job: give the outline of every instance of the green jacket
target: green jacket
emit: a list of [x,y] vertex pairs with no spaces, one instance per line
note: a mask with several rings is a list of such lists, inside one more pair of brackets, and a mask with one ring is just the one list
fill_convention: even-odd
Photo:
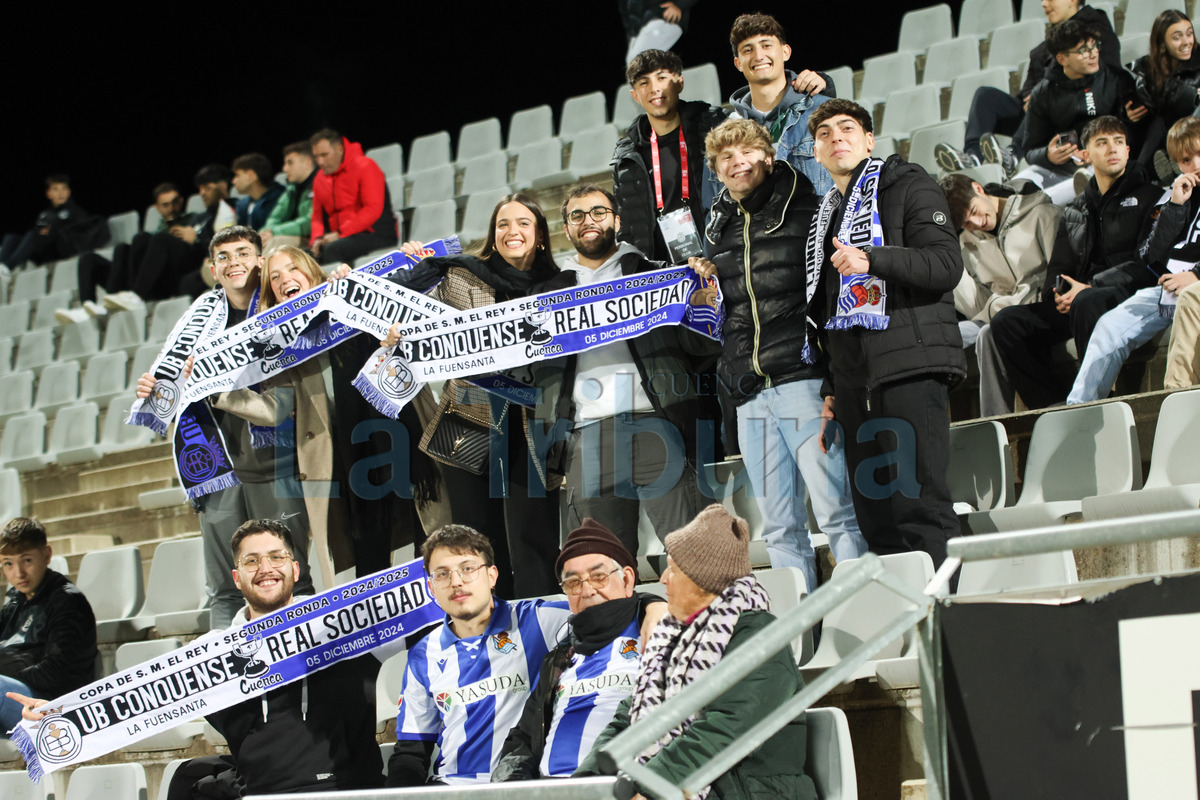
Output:
[[[700,712],[689,729],[658,752],[647,764],[650,769],[676,784],[710,760],[733,740],[789,699],[804,686],[790,647],[786,647]],[[806,718],[802,715],[778,732],[760,748],[714,782],[709,796],[715,800],[817,800],[815,785],[804,772],[806,749]],[[629,726],[632,697],[621,703],[614,719],[601,734],[575,774],[579,776],[600,774],[595,756],[610,740]],[[768,612],[752,611],[741,615],[725,652],[731,652],[773,621],[774,617]]]
[[307,244],[311,231],[312,206],[313,202],[312,179],[316,174],[316,170],[301,184],[287,184],[285,191],[276,204],[263,227],[264,230],[270,230],[274,236],[300,236],[303,243]]

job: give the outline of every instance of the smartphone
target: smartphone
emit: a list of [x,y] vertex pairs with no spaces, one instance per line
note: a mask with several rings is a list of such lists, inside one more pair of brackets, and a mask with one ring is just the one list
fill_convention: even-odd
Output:
[[1071,131],[1061,132],[1058,135],[1058,142],[1060,146],[1068,144],[1072,144],[1078,146],[1079,141],[1076,131],[1072,130]]
[[1071,285],[1064,275],[1059,275],[1057,279],[1055,287],[1057,292],[1061,295],[1063,295],[1071,291]]

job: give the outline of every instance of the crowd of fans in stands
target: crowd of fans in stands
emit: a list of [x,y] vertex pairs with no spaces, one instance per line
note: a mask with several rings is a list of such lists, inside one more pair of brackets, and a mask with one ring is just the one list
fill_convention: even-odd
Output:
[[[612,192],[591,183],[567,190],[558,213],[573,252],[554,260],[549,220],[534,197],[518,191],[496,203],[488,237],[473,254],[428,258],[390,278],[461,310],[686,263],[702,280],[692,302],[709,302],[719,284],[727,312],[721,343],[672,326],[516,371],[507,377],[540,390],[535,405],[522,406],[468,381],[449,381],[437,403],[427,387],[379,437],[352,435],[361,421],[381,418],[349,385],[374,345],[362,335],[259,386],[208,398],[241,482],[198,499],[215,630],[276,610],[310,589],[308,555],[364,576],[387,566],[395,546],[416,543],[445,622],[413,647],[408,658],[387,785],[450,784],[595,773],[594,747],[648,714],[770,619],[766,596],[750,571],[747,524],[708,500],[699,465],[739,453],[758,502],[771,565],[800,568],[810,592],[820,581],[806,499],[838,562],[872,552],[924,551],[939,566],[959,528],[947,485],[950,389],[966,376],[966,350],[976,348],[983,414],[1011,413],[1017,394],[1028,408],[1103,398],[1128,354],[1174,320],[1167,387],[1195,385],[1200,263],[1200,121],[1191,22],[1177,11],[1159,16],[1148,56],[1126,71],[1107,15],[1070,0],[1044,0],[1049,27],[1018,96],[980,89],[963,148],[939,147],[942,183],[898,156],[875,159],[872,116],[821,72],[786,69],[792,53],[781,25],[765,14],[740,15],[729,34],[735,66],[747,78],[726,109],[681,100],[683,64],[665,48],[637,52],[625,73],[641,114],[616,146]],[[195,180],[206,209],[187,215],[178,188],[164,183],[153,191],[161,225],[117,247],[110,261],[88,252],[79,261],[84,314],[100,315],[95,287],[104,286],[109,309],[206,289],[202,274],[221,288],[230,325],[327,280],[321,270],[400,243],[385,175],[358,144],[327,128],[283,150],[287,187],[272,182],[269,160],[257,153],[201,169]],[[327,678],[324,690],[276,689],[220,717],[247,791],[368,787],[381,784],[369,713],[356,703],[375,673],[361,665]],[[803,684],[790,655],[772,660],[641,756],[656,773],[675,781]],[[704,791],[719,797],[814,797],[803,767],[802,718]],[[47,183],[52,208],[28,236],[6,240],[0,258],[47,260],[86,248],[84,216],[58,178]],[[642,513],[665,546],[666,607],[634,592]],[[330,745],[307,772],[276,773],[266,766],[304,730]],[[393,440],[413,445],[369,481],[398,491],[365,497],[351,467],[393,450]],[[294,419],[296,445],[253,446],[250,427]],[[1051,346],[1072,339],[1082,364],[1073,380],[1055,366]],[[7,577],[12,550],[50,556],[43,539],[0,544]],[[36,601],[38,590],[10,577],[10,605]],[[502,675],[528,688],[528,694],[480,689]],[[18,694],[55,693],[58,683],[25,681]],[[977,180],[983,161],[1000,165],[1003,182]],[[339,725],[319,721],[350,695]],[[512,599],[550,595],[562,588],[568,603]],[[420,259],[424,244],[406,241],[398,249]],[[152,394],[156,379],[145,374],[138,395]],[[442,449],[445,438],[482,446]],[[663,3],[666,17],[691,5]]]

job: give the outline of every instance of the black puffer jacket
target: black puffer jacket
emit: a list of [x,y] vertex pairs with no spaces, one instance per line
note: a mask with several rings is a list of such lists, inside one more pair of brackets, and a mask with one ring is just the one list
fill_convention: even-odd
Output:
[[0,611],[0,674],[19,680],[32,688],[36,696],[52,699],[90,683],[95,678],[95,664],[97,655],[95,617],[88,600],[78,588],[58,572],[47,570],[32,598],[27,598],[13,587],[8,590],[6,603]]
[[1191,115],[1197,106],[1198,96],[1197,91],[1200,86],[1200,50],[1193,50],[1192,56],[1188,61],[1179,63],[1167,77],[1162,86],[1156,87],[1151,86],[1149,56],[1142,56],[1133,63],[1132,70],[1136,83],[1139,101],[1162,118],[1168,126],[1180,118]]
[[[649,144],[651,129],[647,116],[643,113],[633,122],[615,148],[612,163],[614,190],[621,218],[621,228],[617,235],[618,241],[630,243],[651,259],[665,259],[667,254],[654,252],[657,222],[655,195],[650,168],[640,154],[639,149]],[[714,197],[706,174],[704,141],[707,133],[722,122],[729,115],[725,110],[697,101],[687,101],[679,105],[680,122],[688,150],[688,166],[691,179],[689,204],[699,227],[703,227],[705,216]]]
[[[809,337],[808,311],[818,275],[806,280],[805,257],[806,243],[818,202],[809,180],[784,161],[776,161],[773,172],[740,203],[723,190],[713,206],[712,219],[705,233],[711,260],[716,264],[725,302],[724,347],[718,372],[729,377],[735,401],[739,403],[751,398],[764,388],[822,375],[814,360],[818,350],[816,337]],[[813,364],[806,364],[802,358],[805,342],[809,341]]]
[[[890,318],[887,329],[876,332],[857,327],[846,330],[824,330],[825,319],[821,319],[832,378],[822,392],[836,395],[846,382],[857,388],[871,388],[917,376],[943,376],[954,383],[966,376],[966,365],[951,293],[963,274],[961,252],[943,192],[923,168],[894,155],[887,160],[880,180],[879,199],[884,245],[870,250],[870,273],[886,280],[886,311]],[[830,249],[827,245],[821,278],[824,283],[824,315],[836,305],[840,277],[829,261]],[[853,187],[866,161],[855,170],[849,185]]]
[[1093,286],[1124,287],[1130,295],[1136,290],[1153,284],[1156,278],[1139,253],[1139,247],[1147,238],[1158,211],[1156,205],[1164,190],[1150,183],[1136,166],[1132,166],[1101,195],[1095,178],[1090,180],[1086,189],[1064,208],[1042,295],[1044,302],[1054,303],[1053,290],[1060,274],[1065,274],[1076,280]]
[[[1101,62],[1119,70],[1123,66],[1120,56],[1120,43],[1106,12],[1091,6],[1082,5],[1082,1],[1077,12],[1071,18],[1100,33],[1100,56]],[[1041,41],[1030,52],[1030,59],[1025,82],[1018,96],[1022,98],[1028,97],[1036,86],[1045,78],[1050,67],[1056,64],[1054,54],[1050,53],[1045,41]]]
[[1088,122],[1098,117],[1111,114],[1119,117],[1130,129],[1130,139],[1135,138],[1135,131],[1125,115],[1124,99],[1134,88],[1134,77],[1125,69],[1115,69],[1102,63],[1098,73],[1072,80],[1067,78],[1061,66],[1055,63],[1048,71],[1046,80],[1035,88],[1030,98],[1025,131],[1026,160],[1031,164],[1049,169],[1074,171],[1076,165],[1070,160],[1065,166],[1052,164],[1047,155],[1047,146],[1056,134],[1067,131],[1075,131],[1078,135]]
[[1190,270],[1200,278],[1200,241],[1193,241],[1189,234],[1189,228],[1200,212],[1200,196],[1195,193],[1181,206],[1169,201],[1161,204],[1155,213],[1150,232],[1140,246],[1139,254],[1144,262],[1160,274],[1165,273],[1167,261],[1172,258],[1195,264]]

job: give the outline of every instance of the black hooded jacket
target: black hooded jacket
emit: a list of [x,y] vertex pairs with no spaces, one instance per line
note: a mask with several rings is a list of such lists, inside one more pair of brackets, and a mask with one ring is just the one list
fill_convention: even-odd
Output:
[[1130,139],[1134,138],[1135,131],[1125,116],[1124,103],[1134,89],[1134,77],[1126,70],[1113,68],[1102,62],[1097,73],[1074,79],[1068,79],[1061,66],[1056,63],[1048,70],[1046,79],[1034,89],[1029,101],[1024,142],[1027,149],[1025,157],[1029,164],[1060,171],[1069,170],[1073,172],[1076,166],[1072,160],[1063,165],[1053,164],[1048,158],[1047,147],[1056,134],[1071,131],[1079,134],[1089,121],[1105,115],[1117,115],[1130,129]]
[[1155,87],[1151,85],[1149,56],[1142,56],[1133,63],[1132,72],[1135,78],[1138,96],[1135,106],[1139,102],[1163,118],[1168,126],[1178,119],[1192,114],[1197,105],[1200,85],[1200,50],[1194,50],[1188,61],[1179,63],[1166,78],[1161,86]]
[[[717,267],[726,310],[723,351],[718,371],[729,378],[735,400],[740,404],[765,388],[798,380],[822,377],[816,362],[818,338],[808,329],[809,300],[818,276],[813,274],[811,288],[806,276],[805,259],[807,241],[818,200],[808,179],[786,162],[776,160],[773,170],[760,185],[739,203],[723,190],[713,206],[712,217],[705,234],[711,259]],[[807,340],[812,357],[807,365],[802,357]]]
[[1147,238],[1159,210],[1156,205],[1164,190],[1148,182],[1140,169],[1132,165],[1101,195],[1095,177],[1090,180],[1085,190],[1064,208],[1042,295],[1044,302],[1054,303],[1053,290],[1060,274],[1065,274],[1076,280],[1093,286],[1124,287],[1130,295],[1136,290],[1153,284],[1156,278],[1139,253],[1139,247]]
[[[630,126],[615,147],[612,163],[614,185],[613,192],[617,200],[622,223],[617,240],[630,243],[651,259],[666,258],[666,253],[655,253],[657,222],[655,195],[650,166],[640,154],[640,149],[649,145],[651,130],[647,115],[641,114]],[[689,193],[689,203],[698,228],[702,227],[708,209],[704,202],[705,182],[705,138],[708,132],[721,123],[727,116],[727,112],[699,101],[686,101],[679,104],[680,123],[688,149],[688,166],[692,184]]]

